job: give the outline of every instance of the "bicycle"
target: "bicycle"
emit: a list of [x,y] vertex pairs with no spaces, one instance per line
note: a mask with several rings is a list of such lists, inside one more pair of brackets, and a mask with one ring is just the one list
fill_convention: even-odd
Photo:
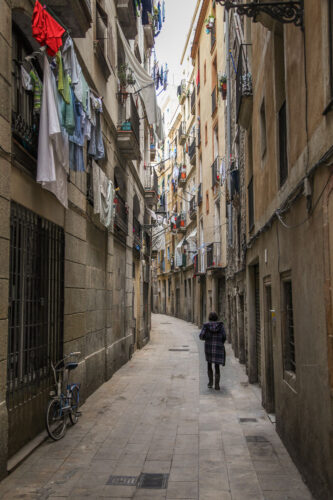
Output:
[[[72,361],[65,363],[68,358],[80,356],[81,352],[72,352],[64,357],[64,358],[54,365],[51,360],[51,366],[54,377],[56,390],[50,391],[50,400],[47,407],[46,414],[46,428],[49,436],[54,440],[59,440],[64,437],[67,429],[67,421],[69,416],[72,425],[76,424],[81,413],[79,410],[79,396],[80,384],[75,383],[71,385],[69,382],[70,372],[79,366],[77,361]],[[65,370],[67,373],[66,391],[62,391]]]

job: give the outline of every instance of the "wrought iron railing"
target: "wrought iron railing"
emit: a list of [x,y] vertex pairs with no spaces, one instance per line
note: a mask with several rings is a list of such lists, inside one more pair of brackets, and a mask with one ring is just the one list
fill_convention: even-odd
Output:
[[197,200],[197,204],[200,205],[201,205],[202,201],[202,183],[200,183],[198,187]]
[[195,155],[196,151],[196,139],[194,138],[191,143],[189,147],[189,153],[190,161],[192,161]]
[[158,179],[157,174],[154,167],[152,166],[147,167],[147,168],[145,172],[144,179],[144,189],[147,191],[154,191],[157,196],[158,192]]
[[119,229],[125,234],[127,235],[128,233],[128,208],[125,202],[122,198],[118,193],[117,194],[116,192],[114,201],[115,205],[115,226]]
[[241,44],[240,46],[238,59],[236,79],[236,123],[238,121],[242,99],[243,95],[252,95],[252,78],[249,67],[248,62],[249,51],[252,44]]
[[217,92],[216,85],[211,95],[212,109],[212,113],[213,115],[217,108]]
[[218,184],[219,184],[220,178],[218,167],[218,157],[216,157],[212,165],[211,164],[212,174],[212,187],[213,187]]
[[219,242],[214,242],[206,246],[206,251],[207,259],[206,257],[207,268],[217,267],[221,267],[221,243]]
[[140,223],[137,218],[133,216],[133,241],[134,247],[138,250],[140,250],[142,245],[142,227]]
[[196,95],[196,92],[194,88],[191,95],[191,113],[194,114],[195,114]]
[[195,196],[192,196],[192,197],[189,203],[189,215],[191,219],[196,213],[196,201]]
[[136,105],[135,104],[132,94],[130,94],[130,101],[131,113],[130,117],[131,127],[137,140],[138,144],[140,144],[140,120]]

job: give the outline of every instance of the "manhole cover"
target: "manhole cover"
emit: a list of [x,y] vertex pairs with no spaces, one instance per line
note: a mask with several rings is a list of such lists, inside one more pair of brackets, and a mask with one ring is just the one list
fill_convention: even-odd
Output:
[[169,474],[163,474],[145,473],[141,473],[138,482],[138,488],[157,489],[166,489],[167,487],[168,480]]
[[108,480],[106,484],[109,485],[132,486],[136,486],[138,480],[138,476],[117,476],[111,475]]
[[249,442],[270,442],[265,438],[267,437],[263,436],[257,435],[259,436],[246,436],[246,441]]
[[257,419],[255,418],[239,418],[239,422],[242,423],[253,422],[257,422]]

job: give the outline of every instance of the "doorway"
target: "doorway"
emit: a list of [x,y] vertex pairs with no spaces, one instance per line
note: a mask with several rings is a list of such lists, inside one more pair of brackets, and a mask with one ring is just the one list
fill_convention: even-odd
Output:
[[259,270],[259,265],[254,265],[254,278],[255,278],[254,282],[255,286],[254,285],[255,305],[255,329],[256,337],[255,335],[256,341],[256,359],[257,375],[257,379],[260,386],[261,384],[261,339],[260,316],[260,296],[259,275],[260,277]]
[[273,344],[273,331],[272,308],[272,292],[270,283],[265,283],[264,289],[265,291],[265,357],[266,385],[263,404],[268,413],[275,413],[275,400],[274,377],[274,367]]

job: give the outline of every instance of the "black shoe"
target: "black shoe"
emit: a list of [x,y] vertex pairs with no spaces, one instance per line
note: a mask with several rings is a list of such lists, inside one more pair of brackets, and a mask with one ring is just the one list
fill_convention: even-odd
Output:
[[213,382],[210,381],[208,384],[208,388],[211,388],[209,389],[213,388]]
[[215,390],[220,390],[220,386],[218,382],[216,382],[215,385]]

